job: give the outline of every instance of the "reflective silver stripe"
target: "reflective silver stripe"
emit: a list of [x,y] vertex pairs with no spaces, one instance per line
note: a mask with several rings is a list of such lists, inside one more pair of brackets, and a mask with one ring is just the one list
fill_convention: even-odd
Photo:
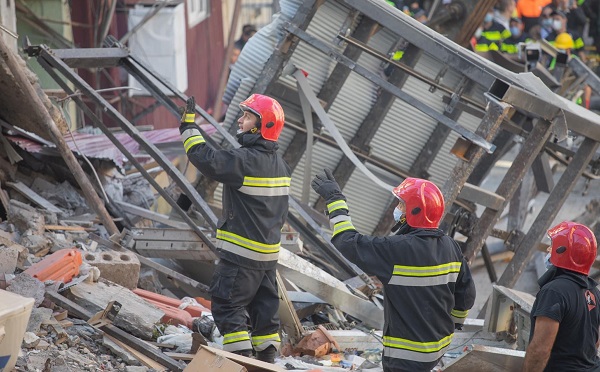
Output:
[[289,187],[260,187],[242,186],[237,190],[243,193],[248,195],[259,196],[285,196],[289,195]]
[[451,315],[451,317],[454,323],[463,324],[464,324],[466,318],[458,318],[454,316]]
[[464,324],[464,322],[468,314],[468,310],[463,310],[465,311],[453,309],[450,314],[452,318],[454,323]]
[[350,221],[351,219],[351,217],[347,215],[339,215],[330,219],[330,224],[332,228],[336,223],[344,221]]
[[332,237],[333,237],[340,233],[344,231],[351,230],[355,230],[351,220],[349,218],[348,220],[336,223],[333,228],[333,230]]
[[449,274],[430,277],[409,277],[405,276],[393,275],[388,284],[396,285],[411,286],[426,286],[439,285],[446,284],[450,282],[456,282],[457,276],[458,278],[458,273],[449,273]]
[[273,345],[277,349],[279,349],[280,343],[280,338],[278,333],[262,336],[252,336],[252,344],[256,351],[260,351],[265,350],[268,346]]
[[269,254],[256,252],[251,250],[229,242],[222,240],[217,240],[216,247],[224,250],[252,260],[259,261],[274,261],[278,260],[279,252]]
[[408,360],[419,362],[433,362],[437,360],[443,356],[449,346],[449,345],[436,352],[425,353],[408,350],[389,347],[384,347],[384,356],[392,358]]
[[205,141],[203,137],[201,136],[194,136],[196,137],[192,137],[184,142],[184,148],[186,152],[186,153],[193,147],[200,144],[205,143]]
[[238,332],[228,333],[223,335],[223,344],[227,344],[240,341],[249,340],[249,335],[248,331],[240,331]]
[[184,142],[191,137],[201,135],[201,132],[196,128],[190,128],[192,129],[187,129],[181,134],[181,138],[183,142]]
[[251,350],[252,348],[251,342],[249,340],[245,340],[245,341],[236,342],[228,344],[224,344],[223,347],[223,351],[233,352],[241,350]]
[[275,253],[279,252],[280,243],[271,244],[263,243],[249,239],[237,234],[224,230],[219,230],[218,228],[216,238],[218,239],[225,240],[251,250],[261,253]]

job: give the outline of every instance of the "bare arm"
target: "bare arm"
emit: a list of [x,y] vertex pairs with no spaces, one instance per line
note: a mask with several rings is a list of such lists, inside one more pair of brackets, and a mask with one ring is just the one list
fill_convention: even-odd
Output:
[[543,371],[547,364],[559,327],[560,323],[547,317],[537,316],[535,323],[534,336],[527,349],[525,358],[523,372],[532,372]]

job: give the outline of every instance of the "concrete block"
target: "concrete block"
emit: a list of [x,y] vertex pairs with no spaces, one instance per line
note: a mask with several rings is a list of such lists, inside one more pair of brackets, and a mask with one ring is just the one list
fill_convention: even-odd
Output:
[[115,300],[122,304],[122,308],[117,315],[114,322],[115,326],[119,327],[135,336],[148,340],[152,338],[154,324],[159,323],[164,315],[164,313],[138,296],[128,289],[104,279],[100,279],[99,283],[90,283],[84,282],[70,288],[70,292],[67,296],[78,304],[94,314],[105,309],[110,301]]
[[34,235],[41,235],[44,233],[45,219],[44,215],[38,212],[32,207],[12,199],[11,202],[8,214],[8,220],[15,225],[18,231],[22,234],[31,229]]
[[35,300],[34,307],[38,307],[44,299],[45,293],[45,287],[44,283],[24,272],[17,275],[14,278],[6,289],[10,292],[18,294],[24,297],[32,298]]
[[84,261],[100,270],[100,277],[120,285],[129,289],[133,289],[137,288],[140,270],[140,263],[136,255],[132,252],[127,251],[119,252],[111,250],[105,251],[87,252],[83,255]]
[[11,247],[0,246],[0,273],[6,274],[10,274],[14,273],[17,267],[19,256],[19,251]]
[[36,333],[40,331],[41,324],[47,321],[51,318],[53,311],[47,308],[40,307],[38,308],[34,308],[31,313],[27,327],[26,331]]

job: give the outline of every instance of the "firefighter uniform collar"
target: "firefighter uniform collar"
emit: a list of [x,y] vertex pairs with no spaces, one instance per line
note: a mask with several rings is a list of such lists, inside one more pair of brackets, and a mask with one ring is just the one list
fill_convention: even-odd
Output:
[[272,152],[277,151],[278,147],[277,142],[266,140],[262,137],[260,133],[252,133],[246,132],[238,136],[238,143],[243,147],[256,147],[260,150]]

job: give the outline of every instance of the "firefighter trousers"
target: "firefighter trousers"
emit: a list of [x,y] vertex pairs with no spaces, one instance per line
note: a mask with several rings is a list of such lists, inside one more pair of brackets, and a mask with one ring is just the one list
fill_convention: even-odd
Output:
[[212,313],[216,324],[223,337],[223,350],[231,352],[237,352],[254,348],[258,353],[272,345],[278,350],[280,345],[279,328],[279,299],[275,269],[263,270],[257,270],[245,268],[225,260],[221,259],[216,267],[210,288],[210,292],[212,300]]

